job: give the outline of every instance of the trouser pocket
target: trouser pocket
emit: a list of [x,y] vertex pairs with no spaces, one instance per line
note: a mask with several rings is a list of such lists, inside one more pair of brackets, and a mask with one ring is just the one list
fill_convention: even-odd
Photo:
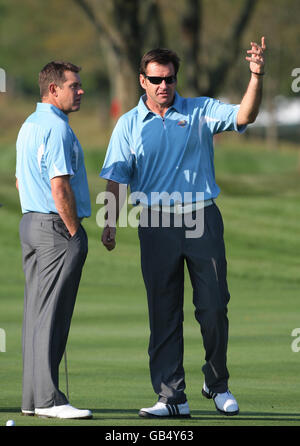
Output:
[[62,236],[68,240],[70,240],[71,236],[66,226],[62,220],[55,220],[52,222],[54,231]]

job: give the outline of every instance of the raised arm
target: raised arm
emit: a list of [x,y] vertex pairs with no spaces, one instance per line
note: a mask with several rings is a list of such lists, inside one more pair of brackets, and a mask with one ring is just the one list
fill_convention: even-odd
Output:
[[263,82],[264,69],[265,65],[264,52],[266,49],[265,37],[261,37],[261,46],[254,42],[251,42],[251,49],[247,51],[248,55],[245,59],[250,62],[249,67],[251,73],[251,77],[245,94],[241,102],[237,118],[237,123],[239,127],[254,122],[258,114],[262,98]]

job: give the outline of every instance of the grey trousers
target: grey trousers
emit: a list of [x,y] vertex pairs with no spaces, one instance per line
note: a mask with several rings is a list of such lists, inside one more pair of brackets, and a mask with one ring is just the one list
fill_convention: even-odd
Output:
[[87,255],[88,245],[86,232],[81,225],[75,235],[71,237],[60,217],[56,214],[27,213],[23,215],[20,225],[20,235],[23,258],[23,267],[25,278],[23,329],[23,385],[22,410],[33,410],[37,408],[44,408],[68,403],[66,396],[59,389],[59,367],[66,345],[82,270]]
[[205,363],[202,369],[206,383],[210,390],[218,393],[227,391],[229,375],[226,364],[228,332],[227,305],[230,297],[226,281],[227,269],[223,236],[223,221],[218,207],[214,204],[204,208],[204,231],[202,236],[198,238],[186,238],[186,231],[192,229],[185,227],[183,220],[182,227],[172,227],[139,227],[142,272],[147,292],[150,328],[149,356],[150,360],[150,371],[153,388],[159,397],[159,401],[170,404],[180,404],[186,401],[185,386],[185,374],[183,364],[183,353],[184,349],[183,336],[184,261],[186,262],[193,289],[193,302],[195,309],[195,316],[200,325],[205,353]]

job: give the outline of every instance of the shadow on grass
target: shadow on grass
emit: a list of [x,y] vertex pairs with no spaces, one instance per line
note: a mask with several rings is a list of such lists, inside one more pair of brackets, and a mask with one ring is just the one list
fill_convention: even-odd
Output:
[[[213,411],[197,410],[193,410],[191,414],[191,420],[211,420],[216,418],[219,419],[241,421],[295,421],[300,421],[300,413],[263,412],[240,412],[240,414],[234,417],[230,416],[224,416]],[[104,415],[113,415],[109,418],[116,418],[131,419],[130,414],[138,416],[139,409],[104,409],[97,408],[91,409],[93,414]],[[158,418],[149,418],[149,420],[158,420]],[[171,417],[167,419],[175,419]],[[187,419],[183,419],[181,420],[187,421]],[[178,421],[181,418],[177,418]]]
[[[224,416],[213,411],[199,410],[193,410],[190,419],[184,419],[168,417],[160,419],[163,421],[167,419],[176,421],[183,420],[186,425],[187,420],[196,421],[228,420],[228,422],[234,421],[241,424],[244,421],[269,421],[292,422],[300,422],[300,413],[264,412],[241,412],[236,416]],[[95,420],[99,419],[132,420],[135,418],[138,420],[160,421],[158,418],[140,418],[138,415],[139,409],[111,409],[93,408],[91,410]],[[21,414],[20,408],[4,408],[0,408],[0,413],[8,413]]]

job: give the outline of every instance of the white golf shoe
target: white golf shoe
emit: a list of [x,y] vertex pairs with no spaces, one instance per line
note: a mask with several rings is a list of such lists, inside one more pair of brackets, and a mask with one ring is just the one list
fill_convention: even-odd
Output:
[[147,408],[142,408],[139,412],[140,417],[156,417],[179,418],[190,418],[190,411],[189,406],[187,401],[182,404],[166,404],[161,402],[157,402],[154,406]]
[[75,408],[69,404],[63,405],[55,406],[48,408],[35,408],[35,415],[46,418],[50,418],[71,419],[88,419],[92,418],[92,412],[89,410],[83,410]]
[[202,390],[202,395],[207,398],[214,400],[215,406],[218,412],[224,415],[229,416],[237,415],[239,413],[239,409],[238,404],[236,400],[229,390],[223,393],[215,393],[210,391],[204,382]]
[[35,415],[35,411],[27,410],[22,409],[21,412],[22,415],[25,416],[33,416]]

